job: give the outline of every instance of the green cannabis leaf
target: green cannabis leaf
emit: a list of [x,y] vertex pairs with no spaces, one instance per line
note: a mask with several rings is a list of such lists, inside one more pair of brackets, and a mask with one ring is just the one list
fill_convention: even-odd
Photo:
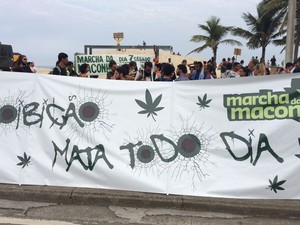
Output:
[[21,166],[22,166],[22,170],[25,166],[28,166],[29,165],[31,156],[28,157],[26,153],[24,151],[24,157],[18,156],[17,155],[18,159],[22,162],[20,162],[16,165]]
[[198,101],[200,102],[195,104],[199,105],[201,110],[207,108],[205,107],[209,107],[208,103],[209,104],[212,100],[213,99],[207,99],[207,95],[206,93],[203,97],[203,100],[199,95],[198,97]]
[[286,190],[282,187],[280,186],[283,185],[286,181],[287,180],[283,180],[278,182],[278,175],[273,179],[273,183],[269,178],[269,181],[270,185],[268,186],[271,191],[273,190],[276,194],[277,192],[277,190]]
[[158,107],[159,104],[162,98],[162,94],[160,95],[153,101],[152,98],[151,94],[148,89],[146,89],[145,96],[145,98],[146,102],[140,101],[142,100],[135,99],[136,103],[142,108],[145,109],[137,113],[142,114],[148,114],[147,117],[148,117],[151,115],[154,121],[156,121],[154,117],[154,115],[157,116],[157,114],[156,112],[161,110],[165,108],[163,107]]
[[[297,79],[292,79],[291,83],[291,87],[289,88],[284,88],[287,93],[288,95],[289,93],[289,98],[292,99],[299,99],[300,97],[300,92],[299,88],[300,84],[300,79],[296,78]],[[294,119],[297,121],[299,120]]]

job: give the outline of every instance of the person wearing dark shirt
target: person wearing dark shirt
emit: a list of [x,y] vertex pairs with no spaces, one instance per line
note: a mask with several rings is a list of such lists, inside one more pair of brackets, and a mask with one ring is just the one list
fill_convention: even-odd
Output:
[[66,68],[68,64],[68,55],[65,53],[62,52],[58,54],[58,58],[57,65],[53,70],[52,74],[56,75],[60,75],[67,76],[67,72]]
[[20,55],[16,63],[16,66],[13,66],[12,71],[15,72],[21,72],[32,73],[31,69],[30,68],[27,64],[27,57],[24,55]]
[[300,73],[300,57],[296,60],[296,64],[294,70],[293,68],[293,73]]
[[173,81],[172,75],[173,76],[175,71],[175,67],[172,65],[168,63],[166,65],[165,63],[162,70],[163,72],[161,73],[163,73],[162,77],[155,80],[156,81]]
[[276,60],[275,55],[269,60],[271,61],[271,65],[272,67],[276,67]]
[[153,65],[152,62],[147,62],[149,61],[145,62],[144,67],[144,79],[147,81],[153,81],[155,78],[153,73],[152,72]]

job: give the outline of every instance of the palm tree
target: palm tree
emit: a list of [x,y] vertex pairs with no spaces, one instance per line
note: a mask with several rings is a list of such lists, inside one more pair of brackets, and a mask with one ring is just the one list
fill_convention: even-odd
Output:
[[202,42],[204,42],[204,45],[195,49],[189,53],[188,54],[194,53],[198,53],[202,51],[207,48],[211,48],[213,52],[213,56],[215,61],[216,61],[217,55],[217,51],[219,44],[228,44],[242,46],[242,44],[238,41],[231,39],[223,39],[228,33],[232,31],[233,27],[229,26],[222,26],[220,23],[220,19],[214,16],[210,18],[210,19],[206,21],[206,25],[199,24],[198,27],[207,33],[207,35],[194,35],[190,41],[197,43]]
[[[281,27],[280,30],[283,31],[287,25],[288,10],[288,6],[289,0],[263,0],[261,4],[262,4],[262,8],[264,12],[265,13],[269,13],[270,10],[276,13],[280,13],[282,12],[284,16],[284,19]],[[295,43],[294,55],[294,59],[297,59],[298,55],[298,50],[300,43],[300,1],[298,0],[297,1],[297,8],[296,15],[297,23],[295,29],[295,40],[294,45]],[[276,42],[275,45],[285,45],[286,36]],[[282,49],[285,50],[285,49],[286,48]]]
[[283,17],[284,12],[280,12],[276,14],[271,9],[268,13],[264,13],[261,5],[265,2],[263,0],[257,7],[257,16],[255,16],[250,13],[244,13],[242,17],[246,23],[249,29],[246,30],[241,28],[237,28],[233,29],[233,34],[248,39],[247,46],[251,49],[255,49],[262,48],[262,54],[261,59],[264,64],[265,60],[266,49],[269,44],[275,42],[273,41],[277,39],[284,34],[285,31],[278,31],[278,29],[282,23]]

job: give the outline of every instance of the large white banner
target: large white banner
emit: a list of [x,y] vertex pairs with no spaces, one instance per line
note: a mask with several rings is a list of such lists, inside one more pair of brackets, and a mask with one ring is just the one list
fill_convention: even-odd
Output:
[[300,97],[300,75],[284,75],[228,79],[174,82],[144,82],[107,80],[20,73],[0,72],[0,79],[0,182],[14,184],[49,185],[99,188],[213,197],[284,199],[300,199],[299,183],[300,177],[300,143],[299,139]]

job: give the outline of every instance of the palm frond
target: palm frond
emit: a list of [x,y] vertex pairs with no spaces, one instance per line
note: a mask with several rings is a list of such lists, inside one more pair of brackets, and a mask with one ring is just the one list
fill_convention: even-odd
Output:
[[226,39],[219,42],[220,45],[221,43],[224,44],[235,45],[239,46],[243,46],[244,45],[240,42],[236,40],[232,39]]
[[195,35],[189,40],[196,43],[203,42],[207,42],[210,38],[206,36],[202,35]]
[[247,30],[245,30],[241,28],[234,28],[232,32],[233,35],[238,36],[243,38],[248,39],[253,35],[252,32],[251,32]]
[[219,44],[221,43],[235,45],[241,46],[241,43],[232,39],[224,40],[224,39],[228,33],[233,31],[234,27],[230,26],[224,26],[220,24],[220,18],[216,17],[217,16],[212,16],[204,23],[206,24],[198,24],[198,27],[206,34],[202,35],[195,35],[189,40],[196,43],[202,42],[206,43],[204,45],[197,48],[191,51],[188,55],[192,53],[198,53],[202,51],[207,48],[211,48],[213,50],[214,56],[216,59],[217,49]]
[[203,51],[204,50],[209,47],[206,43],[205,45],[204,45],[193,50],[186,55],[188,55],[192,53],[199,53]]

